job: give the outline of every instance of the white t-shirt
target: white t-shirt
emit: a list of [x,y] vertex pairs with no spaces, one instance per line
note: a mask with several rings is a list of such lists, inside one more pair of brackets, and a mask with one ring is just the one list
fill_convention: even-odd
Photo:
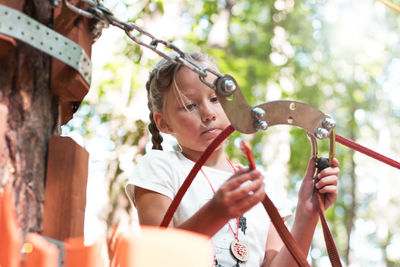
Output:
[[[227,224],[215,234],[212,238],[215,256],[219,267],[246,266],[251,267],[260,266],[264,258],[267,235],[270,224],[270,220],[262,204],[260,203],[254,207],[243,215],[246,222],[244,226],[237,227],[237,220],[233,219],[229,221],[230,226]],[[126,191],[133,204],[134,186],[136,186],[157,192],[173,199],[189,173],[194,166],[194,162],[188,159],[179,152],[155,150],[150,150],[138,163],[126,187]],[[202,168],[203,172],[199,171],[183,198],[174,215],[173,219],[174,225],[179,225],[188,219],[213,197],[214,193],[210,186],[210,182],[215,191],[233,174],[231,173],[204,166]],[[290,216],[290,212],[286,204],[285,193],[278,183],[274,183],[272,177],[265,177],[266,191],[268,195],[279,211],[282,217]],[[247,245],[249,249],[249,259],[246,263],[239,262],[233,257],[230,251],[230,245],[234,238],[233,230],[235,234],[238,232],[239,240]],[[242,224],[244,219],[241,219]]]

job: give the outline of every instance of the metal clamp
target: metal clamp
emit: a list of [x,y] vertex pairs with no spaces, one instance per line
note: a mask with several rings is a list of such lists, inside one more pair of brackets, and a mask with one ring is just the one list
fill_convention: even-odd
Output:
[[91,81],[91,74],[92,64],[90,59],[84,50],[79,45],[67,38],[19,11],[0,4],[0,33],[10,36],[24,42],[61,61],[70,66],[81,74],[85,81],[90,85]]
[[269,126],[280,125],[287,125],[296,126],[302,128],[315,138],[322,139],[329,137],[335,126],[335,121],[329,116],[311,106],[298,101],[286,100],[282,100],[267,102],[253,107],[249,106],[240,90],[235,90],[229,99],[223,95],[217,94],[219,100],[233,127],[238,131],[247,134],[253,133],[259,130],[266,130]]
[[[218,98],[225,112],[233,127],[238,131],[242,133],[249,134],[259,131],[265,131],[269,126],[280,125],[287,125],[300,127],[306,131],[310,139],[313,157],[317,159],[317,139],[324,139],[330,137],[330,147],[329,164],[331,164],[335,153],[335,138],[334,129],[336,125],[335,121],[329,116],[314,107],[301,102],[289,100],[281,100],[268,102],[252,107],[247,102],[239,89],[236,82],[232,76],[226,75],[219,79],[214,83]],[[227,90],[223,88],[227,79],[232,86],[233,90]]]

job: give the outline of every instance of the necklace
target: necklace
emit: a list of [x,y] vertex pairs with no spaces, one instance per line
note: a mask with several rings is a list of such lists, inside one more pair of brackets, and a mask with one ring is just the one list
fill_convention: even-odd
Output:
[[[227,223],[234,237],[234,239],[231,244],[230,246],[230,250],[235,259],[242,262],[246,262],[247,261],[249,257],[249,253],[247,245],[242,242],[239,241],[239,218],[236,218],[236,234],[229,222]],[[208,177],[200,167],[200,170],[207,181],[209,183],[210,187],[214,194],[215,194],[215,190],[210,181]],[[236,169],[227,157],[227,160],[232,167],[234,171],[236,173]],[[182,155],[186,157],[188,159],[194,162],[196,162],[195,161],[182,152]]]

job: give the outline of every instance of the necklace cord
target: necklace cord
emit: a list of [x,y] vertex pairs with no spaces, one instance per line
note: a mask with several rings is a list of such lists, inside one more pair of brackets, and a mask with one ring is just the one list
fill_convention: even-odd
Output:
[[[237,226],[236,235],[230,223],[229,224],[229,220],[228,223],[227,223],[234,237],[238,242],[239,240],[239,218],[236,218],[236,222]],[[202,169],[202,167],[200,170],[205,178],[209,184],[211,188],[213,193],[215,194],[216,192],[209,179]],[[232,167],[234,166],[231,163]]]
[[[227,223],[234,237],[238,242],[239,240],[239,218],[236,218],[237,230],[235,235],[235,233],[230,223],[229,222]],[[214,194],[216,193],[216,192],[211,182],[208,177],[203,170],[201,166],[200,170],[202,173],[204,177],[210,186],[211,189]],[[183,152],[181,152],[183,156],[190,160],[191,161],[195,163],[197,163],[196,162]],[[235,168],[228,158],[227,159],[227,160],[232,167],[232,168],[236,173],[236,169]]]

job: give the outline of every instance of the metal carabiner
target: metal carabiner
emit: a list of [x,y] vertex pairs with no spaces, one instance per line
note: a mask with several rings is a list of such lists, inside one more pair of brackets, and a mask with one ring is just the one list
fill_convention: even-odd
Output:
[[336,144],[335,137],[335,130],[333,129],[332,128],[329,138],[330,141],[329,156],[328,158],[320,157],[318,157],[318,150],[317,141],[315,137],[313,135],[307,134],[309,138],[311,144],[312,150],[312,157],[315,163],[318,170],[319,171],[321,171],[326,168],[330,166],[332,166],[332,162],[335,155],[335,142]]

